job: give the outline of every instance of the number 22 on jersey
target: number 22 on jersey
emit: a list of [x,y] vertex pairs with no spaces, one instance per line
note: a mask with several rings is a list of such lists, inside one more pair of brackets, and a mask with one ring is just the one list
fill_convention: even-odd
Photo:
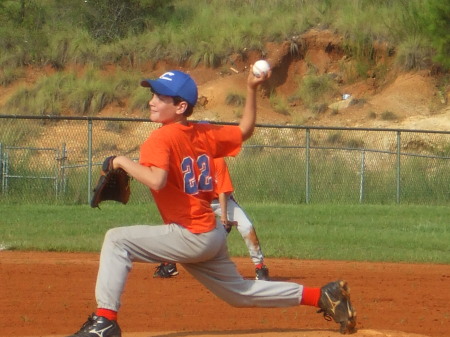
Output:
[[[184,183],[184,189],[185,193],[192,195],[196,194],[200,191],[201,192],[208,192],[213,190],[213,181],[211,176],[210,163],[209,157],[205,154],[198,156],[196,161],[191,157],[186,157],[182,160],[181,167],[183,175]],[[196,175],[194,165],[196,165],[199,171],[198,177]]]

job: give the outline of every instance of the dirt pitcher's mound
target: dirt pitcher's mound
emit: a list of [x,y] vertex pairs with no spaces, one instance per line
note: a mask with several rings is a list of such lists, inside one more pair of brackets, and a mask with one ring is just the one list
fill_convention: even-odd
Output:
[[[123,337],[214,337],[223,336],[246,337],[325,337],[344,336],[338,332],[324,331],[307,331],[297,330],[295,331],[266,331],[250,332],[234,331],[212,332],[204,332],[200,333],[196,332],[174,332],[150,333],[136,333],[124,334]],[[357,337],[428,337],[428,336],[396,331],[380,330],[381,331],[369,330],[359,330],[356,334],[350,335]]]
[[[218,299],[195,280],[180,265],[178,277],[168,279],[156,279],[152,277],[155,265],[135,264],[131,273],[123,295],[119,321],[124,337],[229,336],[282,336],[329,337],[340,336],[337,323],[325,321],[312,307],[302,306],[286,308],[234,308]],[[287,280],[311,286],[319,286],[336,279],[345,278],[351,287],[352,301],[358,315],[356,337],[450,337],[450,269],[448,265],[403,264],[330,261],[314,261],[279,259],[266,259],[271,275],[276,280]],[[67,336],[78,330],[95,308],[94,290],[98,264],[98,254],[74,254],[0,251],[0,336]],[[249,258],[234,258],[235,262],[243,275],[249,278],[254,277],[254,268]]]
[[[223,336],[246,337],[325,337],[344,336],[338,332],[324,331],[304,331],[300,330],[290,331],[264,331],[253,332],[231,331],[220,331],[215,332],[211,331],[195,332],[178,332],[174,331],[170,332],[153,332],[123,333],[121,337],[218,337]],[[396,331],[382,330],[359,330],[356,334],[350,335],[357,337],[430,337],[423,335]],[[62,335],[53,335],[51,336],[41,336],[44,337],[65,337]]]

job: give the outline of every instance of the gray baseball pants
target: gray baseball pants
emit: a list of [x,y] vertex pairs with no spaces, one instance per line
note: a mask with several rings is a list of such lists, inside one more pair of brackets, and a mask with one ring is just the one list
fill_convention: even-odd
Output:
[[226,232],[219,220],[215,229],[207,233],[195,234],[176,224],[154,226],[150,225],[138,225],[109,229],[105,236],[101,252],[95,293],[98,307],[118,311],[120,307],[120,299],[129,273],[132,267],[133,262],[148,262],[152,263],[169,262],[179,263],[200,282],[214,294],[231,305],[237,307],[284,307],[300,305],[303,286],[296,283],[254,280],[245,280],[239,273],[235,265],[229,258],[227,246]]

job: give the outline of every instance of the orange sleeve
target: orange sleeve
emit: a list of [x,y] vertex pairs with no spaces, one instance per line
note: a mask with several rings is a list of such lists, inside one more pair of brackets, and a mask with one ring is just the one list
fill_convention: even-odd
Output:
[[140,151],[139,164],[146,166],[155,166],[159,168],[169,171],[169,155],[170,149],[165,139],[161,134],[161,129],[158,129],[153,132],[145,142],[141,146]]
[[217,195],[221,193],[230,193],[234,191],[234,189],[231,178],[226,162],[223,157],[214,159],[215,173],[215,192]]

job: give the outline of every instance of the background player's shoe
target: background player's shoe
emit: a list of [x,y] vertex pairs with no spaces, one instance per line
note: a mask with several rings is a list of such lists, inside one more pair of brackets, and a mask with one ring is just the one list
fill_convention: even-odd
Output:
[[79,331],[69,337],[121,337],[121,329],[116,321],[112,321],[104,317],[92,314],[88,319],[83,325]]
[[269,281],[269,269],[264,265],[260,265],[262,266],[257,266],[255,270],[256,274],[255,280],[262,280]]
[[161,263],[160,265],[156,267],[156,270],[153,276],[155,278],[169,278],[178,275],[176,264],[172,263]]
[[335,322],[340,324],[340,332],[343,334],[350,334],[356,332],[356,312],[352,306],[350,300],[350,291],[347,282],[340,280],[326,284],[326,285],[321,288],[321,295],[318,304],[320,308],[319,313],[323,313],[325,319],[329,320],[333,319]]

